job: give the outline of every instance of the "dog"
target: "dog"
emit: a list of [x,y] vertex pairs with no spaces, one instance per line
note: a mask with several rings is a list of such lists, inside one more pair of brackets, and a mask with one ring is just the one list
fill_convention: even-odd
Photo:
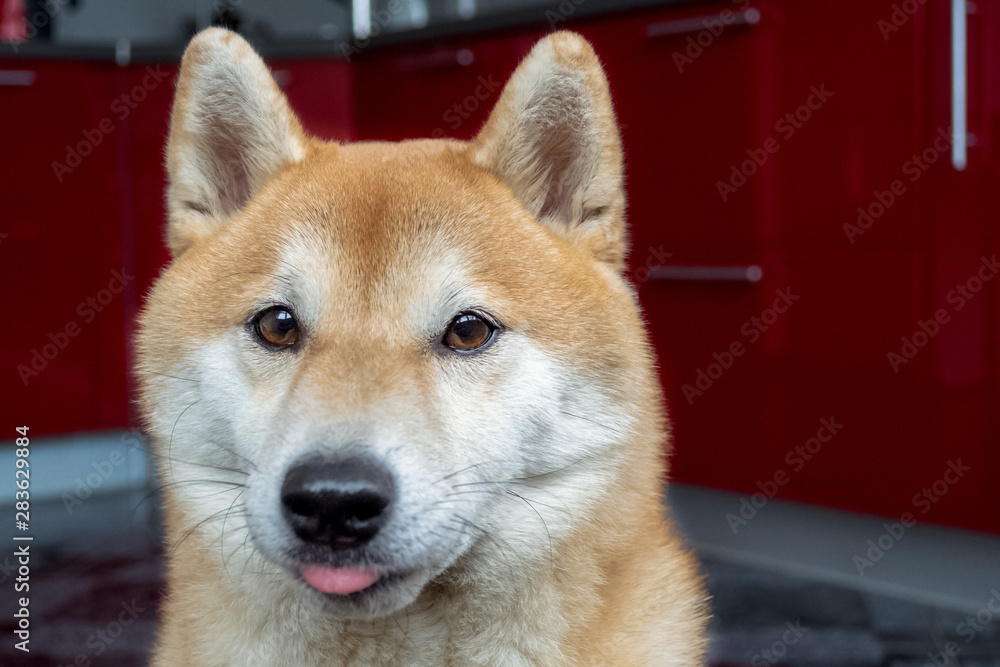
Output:
[[622,148],[606,76],[588,41],[564,31],[542,38],[513,74],[476,138],[334,144],[307,135],[259,55],[237,34],[213,27],[196,35],[185,52],[177,82],[167,149],[167,241],[172,259],[145,300],[136,343],[140,404],[163,484],[168,588],[152,664],[156,667],[375,665],[428,666],[699,665],[703,661],[709,605],[697,562],[678,537],[661,504],[668,435],[663,397],[636,293],[627,278]]

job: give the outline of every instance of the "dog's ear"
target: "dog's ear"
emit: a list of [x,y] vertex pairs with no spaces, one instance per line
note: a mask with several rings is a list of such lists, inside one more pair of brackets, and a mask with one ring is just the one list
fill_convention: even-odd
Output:
[[219,229],[255,195],[267,180],[283,167],[304,158],[308,139],[263,61],[248,43],[236,34],[223,29],[211,28],[201,32],[194,37],[184,53],[171,118],[167,155],[168,188],[167,203],[169,221],[167,239],[173,256],[177,257],[193,244]]
[[626,248],[622,156],[621,144],[606,77],[590,43],[573,32],[556,32],[539,41],[515,71],[480,134],[473,141],[473,159],[500,179],[540,222],[593,253],[596,257],[620,268]]

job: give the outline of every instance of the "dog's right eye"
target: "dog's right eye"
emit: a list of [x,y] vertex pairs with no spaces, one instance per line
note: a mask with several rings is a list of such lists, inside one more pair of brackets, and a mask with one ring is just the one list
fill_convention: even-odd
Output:
[[299,326],[293,314],[286,308],[277,306],[265,310],[255,318],[253,328],[255,333],[260,340],[269,346],[279,348],[291,346],[298,342],[300,335]]
[[445,333],[443,343],[453,350],[463,353],[471,353],[486,347],[494,338],[496,331],[496,327],[476,313],[466,312],[460,314],[453,319]]

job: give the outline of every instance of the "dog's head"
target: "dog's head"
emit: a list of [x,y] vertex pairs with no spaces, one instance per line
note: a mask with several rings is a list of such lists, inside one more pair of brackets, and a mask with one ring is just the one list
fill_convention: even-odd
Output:
[[542,39],[514,74],[486,125],[473,141],[335,144],[307,136],[265,66],[246,41],[216,28],[197,35],[184,56],[171,123],[168,156],[168,241],[174,258],[151,294],[141,322],[139,373],[144,413],[157,443],[173,541],[194,540],[215,550],[235,586],[264,569],[285,589],[342,617],[385,615],[412,603],[430,580],[458,579],[473,566],[503,582],[535,566],[549,566],[560,543],[585,531],[612,530],[617,517],[631,512],[628,489],[658,486],[662,438],[658,389],[633,292],[622,274],[625,247],[622,151],[604,73],[589,44],[571,32]]

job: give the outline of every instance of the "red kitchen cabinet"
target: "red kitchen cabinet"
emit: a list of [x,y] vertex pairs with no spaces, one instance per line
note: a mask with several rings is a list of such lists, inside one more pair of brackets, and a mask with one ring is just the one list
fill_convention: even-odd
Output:
[[928,302],[921,315],[923,319],[942,309],[949,317],[918,355],[926,358],[929,399],[929,454],[941,470],[926,472],[926,483],[941,477],[942,461],[960,458],[969,471],[934,504],[939,514],[957,525],[1000,530],[1000,520],[992,506],[1000,470],[1000,318],[1000,281],[995,258],[1000,258],[999,210],[996,193],[1000,191],[1000,7],[995,3],[967,3],[967,71],[956,94],[951,87],[952,38],[949,2],[929,3],[923,27],[926,56],[919,65],[927,85],[922,96],[927,109],[922,150],[934,128],[951,125],[951,103],[964,99],[967,109],[969,140],[966,169],[957,171],[947,159],[926,171],[927,215],[934,223],[928,230]]
[[347,141],[355,139],[354,116],[355,103],[351,65],[345,61],[329,60],[293,60],[269,61],[268,65],[307,132],[327,140]]
[[[1000,470],[997,452],[997,330],[995,283],[986,286],[976,307],[958,314],[903,363],[893,364],[889,353],[903,354],[904,336],[919,343],[936,311],[947,305],[947,290],[976,268],[980,255],[995,253],[997,237],[986,222],[988,192],[996,187],[995,152],[989,152],[996,124],[996,97],[982,101],[973,85],[970,110],[983,127],[967,171],[955,172],[939,134],[949,135],[948,92],[948,2],[928,2],[926,11],[903,19],[882,6],[856,2],[833,14],[809,4],[761,0],[749,26],[721,20],[730,3],[645,12],[579,26],[605,61],[625,138],[633,245],[632,262],[642,280],[647,263],[710,267],[760,265],[761,282],[655,280],[641,281],[640,292],[658,351],[675,429],[676,454],[671,469],[676,479],[753,493],[779,475],[781,497],[895,516],[910,511],[922,519],[998,532],[1000,521],[989,509],[987,479]],[[985,56],[987,38],[997,39],[996,21],[981,15],[970,37],[970,78],[998,72],[996,56]],[[946,498],[925,508],[918,496],[960,457],[973,468]],[[799,297],[754,342],[755,324],[782,288]],[[799,452],[831,417],[841,427],[826,444],[813,439],[808,460]],[[739,342],[742,356],[726,353]]]
[[542,33],[499,37],[463,37],[427,44],[361,54],[353,64],[356,90],[355,124],[359,139],[396,140],[433,137],[470,138],[478,132],[498,98],[507,79]]
[[[592,42],[606,69],[624,140],[629,221],[632,238],[631,264],[660,361],[662,378],[669,399],[676,446],[670,472],[678,479],[737,489],[770,474],[773,464],[767,453],[776,438],[770,383],[766,380],[776,359],[781,321],[753,323],[789,286],[769,268],[762,283],[747,282],[745,273],[717,281],[698,280],[689,267],[720,270],[761,265],[766,254],[758,209],[763,184],[752,155],[774,131],[765,101],[769,91],[758,82],[763,56],[755,13],[731,12],[721,17],[722,4],[663,8],[580,24],[577,28]],[[755,176],[737,178],[735,190],[720,194],[716,181],[725,181],[749,159]],[[674,266],[675,280],[662,280],[649,266]]]
[[686,55],[687,40],[700,32],[691,28],[718,14],[716,7],[699,5],[682,9],[666,9],[592,21],[577,27],[589,39],[605,65],[625,145],[629,215],[636,261],[643,266],[651,247],[673,253],[670,263],[737,264],[752,263],[758,252],[753,213],[758,180],[751,179],[723,200],[714,182],[729,179],[731,166],[750,159],[745,151],[758,147],[760,98],[766,96],[754,80],[761,60],[756,48],[757,28],[733,23],[691,59]]
[[[178,67],[173,64],[154,63],[133,65],[119,72],[119,86],[125,94],[139,88],[145,89],[145,96],[125,121],[124,130],[127,134],[127,151],[121,161],[123,167],[122,184],[130,205],[127,225],[130,235],[130,243],[123,248],[124,259],[135,269],[140,295],[146,295],[162,269],[170,259],[166,246],[166,220],[165,197],[166,177],[164,162],[172,102]],[[133,336],[135,331],[135,319],[138,314],[138,307],[127,315],[126,325]],[[149,76],[151,71],[157,73],[157,81],[154,86]]]
[[[930,2],[912,15],[859,1],[832,15],[806,3],[762,3],[761,36],[770,59],[760,67],[773,73],[773,94],[780,111],[794,109],[806,88],[825,87],[830,97],[761,170],[765,189],[755,212],[766,234],[764,267],[775,261],[801,295],[801,302],[788,315],[789,342],[771,367],[767,383],[776,401],[770,417],[785,430],[780,439],[759,446],[780,453],[807,434],[818,413],[828,412],[841,418],[845,428],[781,492],[785,497],[898,517],[907,511],[924,520],[1000,532],[1000,519],[989,509],[990,479],[1000,468],[993,446],[1000,434],[988,400],[996,404],[996,374],[987,361],[998,342],[987,313],[994,285],[984,291],[980,318],[947,302],[947,289],[976,270],[981,255],[996,252],[995,240],[988,237],[985,215],[989,189],[985,145],[971,151],[969,166],[960,172],[952,164],[950,150],[950,2]],[[982,370],[945,389],[949,350],[965,358],[978,349]],[[969,59],[972,103],[986,73],[975,66],[987,52],[971,50]],[[935,485],[958,459],[971,468],[955,485]],[[757,483],[749,478],[738,489],[752,492]],[[954,410],[941,422],[950,396]],[[924,489],[935,489],[929,504]],[[851,33],[849,50],[842,38]]]
[[7,60],[0,63],[0,182],[3,188],[4,218],[0,250],[9,307],[18,315],[18,326],[9,327],[0,353],[8,391],[2,408],[5,424],[30,426],[32,435],[119,426],[125,423],[127,408],[123,309],[135,286],[121,262],[120,202],[117,189],[116,162],[117,125],[113,66],[101,64]]

